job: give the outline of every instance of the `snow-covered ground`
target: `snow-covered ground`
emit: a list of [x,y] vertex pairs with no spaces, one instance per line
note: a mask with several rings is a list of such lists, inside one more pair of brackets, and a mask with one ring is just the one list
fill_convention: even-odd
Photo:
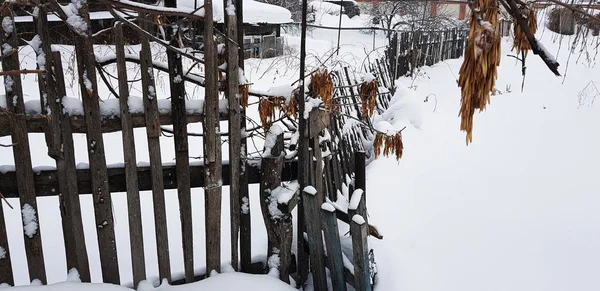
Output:
[[[462,60],[451,60],[423,69],[422,75],[414,80],[406,78],[400,79],[403,84],[414,87],[417,94],[424,97],[429,95],[428,102],[423,103],[423,123],[420,130],[409,127],[404,133],[404,157],[398,162],[393,158],[376,160],[368,166],[367,178],[370,221],[379,227],[385,237],[383,241],[372,240],[379,268],[379,280],[376,290],[432,291],[437,290],[529,290],[552,291],[600,289],[600,197],[600,151],[600,108],[592,103],[593,94],[600,99],[600,93],[588,88],[586,96],[578,96],[591,81],[600,86],[600,68],[571,58],[566,79],[554,77],[537,56],[530,54],[527,59],[527,74],[524,92],[520,92],[521,81],[520,65],[508,56],[511,43],[506,38],[502,45],[503,55],[496,87],[502,92],[509,88],[511,92],[492,97],[491,103],[483,113],[476,113],[472,144],[465,147],[465,134],[459,130],[460,91],[455,82]],[[553,54],[557,52],[558,44],[552,42],[551,33],[537,33]],[[564,74],[568,55],[564,43],[558,59]]]
[[[596,176],[600,169],[600,108],[592,102],[595,91],[588,88],[586,96],[578,96],[591,81],[600,86],[600,69],[574,56],[570,60],[566,79],[555,78],[535,55],[529,55],[525,90],[521,94],[521,66],[512,58],[504,56],[509,53],[510,44],[507,39],[503,42],[503,58],[496,87],[502,94],[493,97],[488,110],[475,116],[474,143],[466,147],[464,133],[459,131],[460,90],[455,84],[462,59],[446,61],[422,70],[416,79],[402,78],[399,82],[410,91],[412,100],[399,100],[410,105],[411,116],[419,116],[416,128],[409,126],[403,134],[405,148],[402,160],[381,158],[368,165],[367,197],[370,220],[385,235],[382,241],[372,240],[379,269],[376,290],[445,290],[529,290],[551,291],[600,289],[600,183]],[[66,280],[67,276],[57,198],[39,198],[38,222],[44,239],[44,252],[50,284]],[[290,55],[266,60],[247,60],[246,75],[256,88],[266,90],[272,86],[290,84],[296,77],[299,37],[286,36]],[[364,60],[381,54],[385,40],[383,34],[374,35],[357,31],[342,32],[340,53],[327,60],[328,65],[361,66]],[[22,245],[23,235],[20,209],[11,210],[5,207],[13,261],[17,286],[30,283]],[[122,192],[113,195],[121,278],[131,280],[126,199]],[[177,195],[175,190],[166,191],[172,272],[180,275],[183,271]],[[158,286],[151,193],[143,192],[142,200],[144,232],[147,272],[154,284]],[[240,274],[224,273],[190,287],[196,290],[234,290],[249,286],[248,280],[270,284],[271,279]],[[337,43],[337,32],[329,30],[312,30],[308,42],[310,68],[328,58]],[[193,189],[194,233],[195,260],[197,272],[204,272],[203,189]],[[82,204],[93,282],[100,282],[99,261],[90,195],[83,195]],[[252,209],[254,259],[265,259],[266,239],[260,211]],[[34,166],[53,166],[55,162],[46,155],[43,134],[30,134],[31,143],[40,146],[32,150]],[[108,164],[123,162],[120,133],[105,134]],[[228,187],[224,187],[223,214],[223,263],[229,259]],[[136,136],[138,161],[148,161],[144,129],[137,129]],[[88,162],[84,135],[75,135],[77,162]],[[34,76],[24,76],[26,100],[36,100],[37,83]],[[174,160],[173,139],[162,137],[163,162]],[[549,30],[538,34],[551,52],[556,53],[559,47]],[[337,26],[339,17],[324,13],[317,16],[317,24]],[[367,16],[350,19],[342,15],[344,27],[364,27]],[[0,165],[13,165],[11,148],[0,148]],[[165,77],[157,76],[159,98],[167,96],[168,86]],[[192,156],[201,156],[201,147],[199,138],[190,138]],[[64,283],[74,285],[76,289],[117,290],[122,288]],[[29,48],[22,50],[24,67],[35,63]],[[558,58],[564,73],[568,54],[564,43]],[[189,87],[190,99],[198,99],[203,94]],[[257,195],[252,195],[251,207],[258,207]],[[78,97],[76,85],[72,86],[68,94]],[[189,131],[201,131],[200,125],[191,125]],[[0,138],[0,143],[10,144],[10,137]],[[55,285],[56,290],[68,290],[67,285]],[[108,90],[100,87],[101,96],[108,96]],[[257,186],[252,186],[251,193],[257,194]],[[270,290],[263,286],[255,290]],[[60,47],[66,53],[69,47]],[[219,283],[237,285],[210,285]]]

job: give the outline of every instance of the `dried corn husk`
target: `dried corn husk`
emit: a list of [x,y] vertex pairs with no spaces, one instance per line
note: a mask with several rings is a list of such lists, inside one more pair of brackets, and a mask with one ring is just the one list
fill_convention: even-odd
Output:
[[298,92],[294,90],[294,95],[289,99],[279,96],[275,96],[265,97],[260,100],[259,105],[259,113],[262,125],[265,130],[265,132],[268,131],[271,125],[276,118],[276,110],[284,113],[288,116],[295,118],[297,117],[297,99],[296,99]]
[[266,133],[268,131],[272,123],[275,118],[275,108],[277,107],[276,103],[269,99],[272,99],[270,98],[262,98],[259,103],[259,114],[262,126]]
[[331,109],[334,86],[333,81],[326,68],[321,69],[316,71],[311,75],[311,79],[310,83],[308,87],[310,94],[315,98],[320,97],[324,104],[325,108]]
[[500,37],[495,33],[498,22],[498,0],[476,0],[473,5],[474,9],[470,19],[470,26],[469,39],[465,53],[464,60],[460,70],[460,74],[458,84],[461,89],[461,108],[459,114],[461,118],[461,124],[460,129],[467,132],[466,139],[467,146],[472,140],[473,118],[475,110],[483,111],[490,100],[490,93],[493,89],[497,75],[497,68],[500,62]]
[[248,107],[249,89],[249,84],[245,84],[243,85],[239,85],[240,103],[240,104],[243,108],[247,108]]
[[374,80],[370,82],[363,82],[359,88],[359,93],[361,98],[362,104],[362,108],[363,114],[369,117],[372,117],[375,111],[377,100],[377,95],[378,91],[377,80]]
[[[527,56],[529,50],[531,50],[531,46],[525,34],[515,19],[513,24],[514,28],[514,40],[512,50],[515,50],[517,54],[522,52],[524,56]],[[535,10],[530,7],[526,7],[521,9],[522,15],[527,15],[527,23],[530,31],[535,35],[537,28],[537,18]]]
[[383,155],[387,157],[391,154],[395,155],[397,160],[401,159],[403,152],[403,145],[401,132],[394,135],[386,135],[381,133],[377,133],[374,142],[374,150],[375,158],[380,156],[382,152],[382,146],[383,148]]

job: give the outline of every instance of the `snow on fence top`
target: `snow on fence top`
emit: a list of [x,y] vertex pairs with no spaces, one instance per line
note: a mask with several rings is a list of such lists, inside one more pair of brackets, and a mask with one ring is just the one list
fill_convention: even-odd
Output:
[[[243,19],[244,23],[253,23],[258,24],[258,23],[281,24],[293,22],[291,18],[291,12],[287,9],[283,7],[259,2],[251,0],[243,0]],[[213,19],[219,23],[224,23],[224,9],[222,1],[215,1],[213,4]],[[193,10],[196,7],[200,7],[204,4],[204,0],[178,0],[177,3],[178,7],[185,7]]]
[[[90,12],[90,19],[92,20],[113,19],[113,17],[109,11],[97,11],[95,12]],[[24,15],[26,16],[15,16],[14,19],[15,23],[33,22],[33,16],[29,15]],[[58,16],[52,13],[48,13],[48,21],[51,22],[57,22],[62,21]],[[133,15],[136,13],[128,12],[130,14],[128,15],[123,14],[117,11],[117,14],[122,17],[128,18],[130,17],[129,15]]]
[[[100,101],[100,114],[102,119],[109,118],[119,117],[120,115],[119,99],[114,98]],[[71,116],[83,116],[83,105],[80,99],[72,97],[64,97],[62,101],[63,107],[63,112]],[[204,100],[186,100],[186,114],[201,114],[204,109]],[[140,114],[144,112],[143,105],[143,101],[141,97],[130,96],[128,100],[129,112],[133,114]],[[35,115],[41,114],[41,105],[39,100],[29,100],[24,103],[26,114]],[[171,100],[167,99],[158,99],[158,110],[160,114],[171,114]],[[227,113],[227,100],[219,100],[219,112],[223,114]],[[7,108],[6,99],[6,95],[2,94],[0,97],[0,108]]]

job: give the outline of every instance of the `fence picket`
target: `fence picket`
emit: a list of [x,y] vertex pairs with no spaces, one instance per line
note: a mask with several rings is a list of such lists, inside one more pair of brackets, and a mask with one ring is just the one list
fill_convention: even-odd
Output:
[[367,239],[368,233],[368,225],[364,220],[362,216],[356,214],[351,218],[350,225],[350,230],[352,238],[352,242],[354,263],[355,289],[358,291],[371,291],[371,282],[368,252],[369,252]]
[[[75,45],[78,76],[84,111],[86,128],[87,148],[91,178],[92,193],[94,204],[94,209],[100,254],[101,267],[103,281],[108,283],[119,284],[120,280],[115,238],[111,196],[109,190],[108,180],[99,106],[100,98],[98,92],[95,64],[95,59],[91,29],[86,29],[86,35],[75,34]],[[87,28],[92,26],[89,17],[89,3],[83,3],[77,12],[87,24]]]
[[[56,160],[59,181],[61,213],[68,269],[77,268],[82,282],[91,282],[88,257],[81,214],[81,208],[77,180],[75,154],[72,132],[69,116],[62,111],[62,99],[66,94],[61,56],[60,52],[53,52],[53,72],[55,83],[54,83],[56,90],[55,101],[50,100],[49,104],[51,108],[54,134],[54,138],[59,140],[59,147],[57,152],[62,152],[62,156]],[[56,140],[51,143],[56,144]],[[53,121],[58,121],[58,124]]]
[[[23,223],[27,223],[24,230],[24,240],[30,279],[38,279],[46,284],[46,274],[44,266],[44,259],[40,232],[38,228],[37,207],[29,142],[26,124],[22,85],[20,75],[18,74],[4,76],[4,84],[12,84],[12,86],[5,85],[8,112],[14,114],[11,119],[12,143],[18,146],[13,146],[13,151],[21,209],[29,211],[23,211]],[[3,9],[0,15],[4,19],[10,19],[12,25],[3,25],[0,29],[0,42],[9,45],[13,50],[10,55],[5,55],[2,64],[3,71],[20,71],[18,51],[18,38],[13,16],[11,9]],[[13,30],[4,30],[9,27]]]
[[[146,123],[146,129],[152,181],[152,191],[158,256],[159,272],[160,279],[166,279],[171,283],[171,274],[166,214],[162,165],[161,150],[159,138],[161,135],[161,129],[158,120],[158,109],[156,92],[152,66],[152,54],[147,36],[140,35],[141,40],[140,63],[140,71],[142,82],[142,88],[143,100]],[[150,17],[146,14],[141,14],[140,21],[144,29],[147,24]]]
[[135,145],[132,116],[129,112],[129,107],[128,103],[129,95],[127,73],[125,59],[125,52],[123,32],[123,23],[117,23],[115,27],[115,34],[117,61],[117,68],[119,80],[119,101],[120,107],[124,158],[125,176],[127,196],[130,242],[133,274],[134,288],[142,280],[146,279],[146,275],[143,232],[142,233],[141,210],[136,157]]
[[177,81],[183,73],[181,55],[168,50],[169,71],[171,98],[173,126],[175,147],[177,184],[180,213],[180,219],[182,234],[182,239],[184,262],[185,283],[193,282],[194,278],[193,241],[191,188],[190,181],[189,150],[185,102],[185,84],[181,81]]
[[324,239],[326,245],[328,265],[331,275],[332,289],[335,291],[346,291],[346,281],[344,277],[344,269],[343,258],[335,210],[332,205],[328,203],[324,203],[321,209],[322,224]]
[[205,80],[206,84],[205,91],[205,119],[203,124],[204,140],[204,162],[206,166],[204,178],[206,183],[205,192],[206,256],[206,266],[208,275],[213,270],[219,272],[221,265],[221,200],[222,186],[221,175],[222,171],[220,127],[218,116],[219,109],[218,98],[219,100],[218,83],[217,56],[216,45],[213,38],[214,34],[213,21],[212,17],[213,13],[213,4],[212,0],[206,0],[204,5],[205,15],[204,25],[203,29],[204,37]]
[[308,244],[310,252],[310,261],[311,271],[313,275],[315,290],[327,290],[327,284],[325,268],[323,242],[320,217],[320,208],[322,203],[319,201],[318,194],[313,187],[308,187],[303,189],[302,196],[304,207],[304,214],[306,218],[312,218],[306,220],[306,226],[308,238]]

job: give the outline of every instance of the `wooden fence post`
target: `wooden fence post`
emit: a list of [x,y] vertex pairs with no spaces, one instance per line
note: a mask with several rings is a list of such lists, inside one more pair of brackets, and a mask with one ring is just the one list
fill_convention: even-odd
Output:
[[368,233],[368,225],[361,215],[355,214],[350,223],[350,230],[352,238],[354,265],[355,289],[358,291],[371,291],[371,279],[370,274],[368,252],[369,252],[367,239]]
[[[162,162],[160,144],[161,129],[158,119],[158,111],[157,98],[152,66],[152,54],[148,38],[145,34],[140,34],[141,43],[140,60],[140,71],[142,82],[142,89],[143,101],[146,124],[146,128],[152,180],[152,192],[155,222],[159,272],[160,280],[166,279],[171,283],[171,272],[169,254],[168,234],[167,230],[163,175],[162,168]],[[141,26],[144,30],[148,31],[149,16],[142,12],[139,16]]]
[[[283,212],[279,207],[279,202],[272,199],[278,199],[271,193],[281,190],[281,176],[283,168],[284,155],[283,134],[276,131],[272,131],[268,133],[267,140],[271,141],[276,140],[275,144],[270,148],[265,148],[265,150],[261,165],[261,176],[260,201],[263,218],[267,230],[268,240],[268,247],[267,254],[268,258],[274,255],[278,255],[280,259],[280,264],[278,268],[280,280],[289,283],[289,269],[291,261],[291,250],[293,237],[292,214],[288,211]],[[273,126],[271,130],[279,127]]]
[[327,284],[324,259],[324,255],[323,240],[321,228],[320,213],[321,202],[319,201],[317,196],[318,194],[316,189],[312,186],[308,186],[303,189],[302,199],[304,204],[304,214],[307,219],[305,220],[308,237],[308,244],[310,252],[310,264],[315,290],[327,290]]
[[213,31],[213,4],[212,0],[205,0],[204,8],[205,14],[203,32],[205,71],[205,104],[204,108],[205,118],[203,125],[204,138],[205,188],[206,260],[206,266],[207,274],[214,270],[219,272],[221,255],[220,247],[221,241],[221,203],[222,185],[221,175],[222,171],[221,152],[221,140],[219,134],[220,129],[219,116],[219,98],[218,85],[217,54]]
[[322,203],[321,208],[322,226],[325,239],[328,263],[331,276],[332,287],[334,291],[346,291],[346,283],[344,275],[344,270],[343,257],[340,240],[335,209],[330,203]]
[[128,103],[129,95],[124,43],[123,30],[123,24],[119,22],[115,27],[115,44],[117,59],[117,71],[118,71],[120,115],[121,121],[126,182],[129,223],[130,244],[134,287],[142,280],[146,279],[145,261],[142,225],[141,218],[141,209],[138,182],[137,164],[136,160],[134,135],[132,121]]
[[[250,270],[251,260],[251,225],[250,212],[245,210],[250,208],[250,205],[248,189],[248,177],[246,167],[247,140],[245,136],[240,139],[241,154],[239,184],[240,185],[239,204],[248,207],[243,209],[240,205],[240,253],[240,267],[242,272],[247,272]],[[239,68],[243,70],[244,68],[244,36],[243,13],[243,0],[233,0],[235,7],[237,19],[237,33],[238,55],[238,60]],[[241,115],[240,122],[242,130],[246,128],[246,112],[244,108],[242,108],[240,113]]]
[[[25,250],[27,257],[30,279],[38,279],[46,284],[46,276],[41,238],[38,225],[36,196],[27,129],[22,87],[20,75],[4,75],[4,81],[8,111],[13,115],[11,120],[12,142],[18,146],[13,146],[13,152],[16,171],[18,190],[23,214]],[[2,67],[3,71],[20,70],[18,51],[18,37],[11,7],[6,7],[0,12],[3,22],[9,23],[0,27],[0,42],[13,48],[6,53],[3,47],[3,56]]]
[[240,176],[241,170],[241,110],[238,96],[239,86],[238,44],[236,42],[238,37],[237,26],[237,14],[234,10],[232,14],[229,4],[232,0],[223,0],[226,30],[225,31],[225,40],[227,59],[227,68],[226,79],[227,85],[225,94],[228,100],[229,114],[228,128],[229,134],[229,157],[230,169],[229,174],[231,178],[230,192],[231,242],[231,263],[234,269],[238,271],[238,264],[239,260],[238,249],[241,210],[240,203],[240,185],[238,177]]
[[98,87],[95,68],[95,57],[92,36],[91,25],[89,17],[89,2],[83,2],[77,13],[87,24],[86,29],[75,34],[75,44],[80,89],[85,117],[87,145],[90,167],[96,224],[98,236],[98,240],[103,281],[108,283],[119,284],[120,280],[114,230],[114,221],[112,213],[112,203],[109,189],[108,180],[99,106],[100,98],[98,92]]
[[[56,160],[59,183],[61,212],[68,269],[75,268],[79,271],[81,282],[91,282],[88,259],[81,213],[81,209],[76,169],[75,153],[70,118],[67,113],[63,113],[62,101],[66,94],[61,56],[60,52],[52,52],[53,62],[53,69],[54,82],[56,93],[54,102],[51,98],[48,103],[51,108],[53,130],[55,139],[59,139],[58,148],[53,151],[58,152],[62,152],[62,156]],[[52,141],[53,145],[57,141]]]

